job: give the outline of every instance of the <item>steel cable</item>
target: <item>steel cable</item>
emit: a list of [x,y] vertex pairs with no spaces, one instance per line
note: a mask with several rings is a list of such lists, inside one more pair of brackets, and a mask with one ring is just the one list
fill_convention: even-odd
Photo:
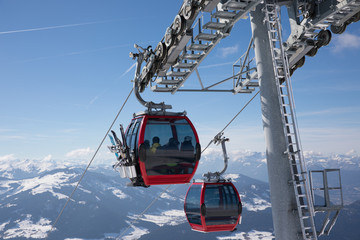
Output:
[[111,124],[105,135],[99,145],[93,156],[87,166],[74,189],[70,195],[67,200],[52,226],[45,239],[48,239],[48,235],[52,232],[56,224],[60,218],[62,214],[72,197],[75,192],[80,184],[85,174],[89,168],[97,154],[99,150],[100,149],[112,128],[127,102],[133,91],[133,87],[123,104],[112,123]]
[[141,216],[143,216],[148,209],[160,198],[163,193],[167,191],[170,186],[171,186],[173,185],[168,185],[154,200],[150,203],[136,219],[129,223],[129,226],[117,237],[116,238],[117,240],[121,238],[124,234],[131,226],[134,223],[139,220]]
[[[77,189],[85,174],[89,168],[96,156],[99,150],[103,144],[107,136],[111,130],[117,119],[124,107],[127,102],[133,91],[133,87],[123,104],[116,116],[99,145],[93,156],[90,161],[83,173],[74,189],[68,198],[62,209],[57,217],[45,239],[48,239],[48,235],[52,232],[56,224],[59,220],[63,212]],[[166,192],[171,185],[168,185],[144,210],[136,219],[132,221],[129,225],[116,239],[120,239],[126,231],[130,228],[132,223],[136,222],[140,217],[144,215],[147,210],[157,201],[164,192]],[[219,133],[223,132],[237,117],[250,103],[258,94],[260,92],[258,91],[244,106],[227,124]],[[213,141],[212,139],[207,146],[203,149],[201,153],[202,153],[210,146]]]
[[[218,134],[223,132],[237,117],[252,101],[258,94],[261,91],[259,90],[243,107],[227,124]],[[211,144],[214,140],[211,140],[207,146],[203,149],[201,153],[203,153]]]

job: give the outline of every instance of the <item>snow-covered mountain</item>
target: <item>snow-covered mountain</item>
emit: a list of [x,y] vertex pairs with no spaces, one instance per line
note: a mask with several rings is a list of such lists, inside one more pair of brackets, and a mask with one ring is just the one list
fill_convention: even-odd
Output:
[[[188,225],[183,209],[184,198],[189,185],[172,185],[165,191],[166,186],[153,186],[149,188],[140,188],[126,187],[127,179],[122,179],[111,169],[97,167],[88,171],[76,192],[64,211],[53,232],[49,235],[49,239],[113,239],[121,236],[121,239],[153,239],[157,236],[168,236],[174,239],[226,239],[230,236],[238,236],[234,239],[246,239],[250,236],[262,236],[266,239],[271,239],[272,233],[271,213],[269,199],[269,191],[266,183],[237,174],[231,174],[226,177],[232,177],[241,195],[244,205],[243,222],[238,228],[239,230],[232,233],[215,233],[205,234],[192,231]],[[18,160],[13,162],[1,162],[0,181],[0,239],[38,239],[45,238],[53,223],[75,186],[85,168],[73,167],[27,160],[23,161]],[[140,215],[155,198],[159,198],[144,215]],[[254,217],[260,213],[265,217],[260,221]]]
[[[304,158],[309,170],[329,168],[339,168],[343,171],[360,171],[360,155],[352,150],[345,154],[325,154],[320,152],[308,151],[304,151]],[[230,164],[231,164],[232,168],[235,168],[241,173],[260,180],[267,181],[266,156],[263,152],[242,151],[232,151],[228,152]],[[206,171],[215,165],[218,168],[222,164],[223,158],[221,149],[213,149],[209,148],[202,156],[200,166]]]
[[[268,186],[266,182],[258,180],[260,175],[267,172],[265,157],[262,153],[243,152],[231,153],[227,177],[232,179],[241,196],[244,207],[242,222],[234,232],[210,233],[205,234],[193,231],[189,227],[183,210],[184,198],[189,185],[155,186],[148,188],[138,188],[126,187],[127,179],[122,179],[109,167],[94,166],[87,172],[78,189],[64,211],[49,239],[65,239],[70,240],[83,239],[206,239],[273,239],[272,228],[271,207]],[[70,163],[61,163],[53,161],[20,160],[16,159],[8,160],[0,160],[0,239],[39,239],[44,238],[73,190],[85,168],[84,164],[77,167]],[[357,239],[350,236],[360,236],[356,226],[360,223],[359,216],[360,208],[358,195],[360,190],[359,171],[359,157],[355,154],[326,156],[314,153],[308,153],[305,157],[309,163],[309,168],[330,167],[340,167],[342,171],[343,189],[356,190],[351,197],[354,203],[344,208],[333,231],[333,235],[324,239],[339,239],[338,236],[348,236],[341,239]],[[198,173],[203,173],[209,170],[208,166],[215,166],[217,171],[222,168],[221,152],[214,151],[210,154],[205,154],[202,158]],[[143,215],[141,214],[157,197],[158,199]]]
[[[360,155],[353,151],[351,151],[345,154],[326,154],[310,151],[304,153],[304,158],[306,162],[308,170],[340,169],[343,190],[344,204],[350,204],[360,199]],[[232,151],[228,153],[229,157],[229,167],[235,172],[263,181],[268,182],[268,177],[265,154],[260,152],[242,151]],[[210,170],[222,169],[223,161],[222,153],[220,149],[209,149],[203,154],[198,171],[202,172],[206,172]]]

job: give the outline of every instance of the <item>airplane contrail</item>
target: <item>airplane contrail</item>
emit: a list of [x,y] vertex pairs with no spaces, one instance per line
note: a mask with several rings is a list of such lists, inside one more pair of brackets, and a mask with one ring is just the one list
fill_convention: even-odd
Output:
[[[59,57],[63,57],[68,56],[77,55],[95,52],[112,49],[126,47],[132,46],[134,44],[129,43],[125,44],[117,45],[105,47],[102,48],[92,49],[81,51],[71,52],[57,55],[40,57],[22,60],[16,61],[16,63],[22,63],[36,61],[42,60]],[[138,44],[148,44],[155,43],[155,41],[143,42]],[[125,74],[121,75],[121,77],[127,73],[127,71]],[[135,65],[131,67],[132,69]],[[130,71],[129,69],[128,71]]]
[[136,65],[136,61],[132,66],[127,69],[119,78],[120,79],[133,69]]
[[234,64],[233,60],[232,62],[228,62],[216,64],[212,64],[203,66],[199,66],[198,69],[202,69],[209,68],[217,67],[227,65]]
[[[107,92],[108,92],[110,88],[108,88],[106,89],[96,96],[90,100],[91,101],[87,104],[86,108],[88,108],[92,105],[101,97]],[[132,70],[136,65],[136,63],[135,63],[131,65],[119,78],[113,81],[114,84],[115,82],[115,81],[120,79]]]
[[6,31],[0,32],[0,34],[9,34],[27,32],[38,31],[54,29],[63,28],[73,27],[80,26],[96,24],[110,22],[117,21],[115,20],[108,20],[106,21],[100,21],[88,22],[84,23],[70,24],[54,26],[45,27],[26,29],[18,30]]

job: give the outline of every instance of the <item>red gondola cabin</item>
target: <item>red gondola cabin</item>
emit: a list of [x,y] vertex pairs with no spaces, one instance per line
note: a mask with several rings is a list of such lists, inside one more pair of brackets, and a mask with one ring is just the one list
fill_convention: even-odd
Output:
[[209,183],[203,182],[194,183],[190,186],[185,199],[184,210],[188,221],[192,229],[196,231],[206,232],[227,231],[233,231],[239,222],[241,216],[242,208],[240,197],[234,185],[230,182],[213,182]]
[[126,130],[125,135],[127,144],[130,149],[130,153],[136,161],[134,163],[137,175],[137,179],[131,179],[134,185],[143,185],[147,186],[151,185],[168,184],[181,184],[190,182],[197,168],[201,152],[198,136],[194,127],[190,120],[184,115],[155,115],[143,114],[135,116]]

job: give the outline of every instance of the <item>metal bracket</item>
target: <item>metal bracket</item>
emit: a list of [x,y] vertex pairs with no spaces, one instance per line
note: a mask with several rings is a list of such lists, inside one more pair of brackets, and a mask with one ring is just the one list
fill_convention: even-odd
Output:
[[224,174],[227,168],[228,164],[228,157],[225,144],[226,141],[229,141],[229,138],[227,138],[223,137],[224,132],[221,132],[217,134],[212,141],[213,143],[217,145],[221,144],[223,153],[224,163],[224,167],[222,171],[213,173],[211,172],[209,172],[205,174],[203,174],[203,177],[206,178],[207,181],[215,181],[217,182],[223,180],[222,178],[221,180],[221,175]]

